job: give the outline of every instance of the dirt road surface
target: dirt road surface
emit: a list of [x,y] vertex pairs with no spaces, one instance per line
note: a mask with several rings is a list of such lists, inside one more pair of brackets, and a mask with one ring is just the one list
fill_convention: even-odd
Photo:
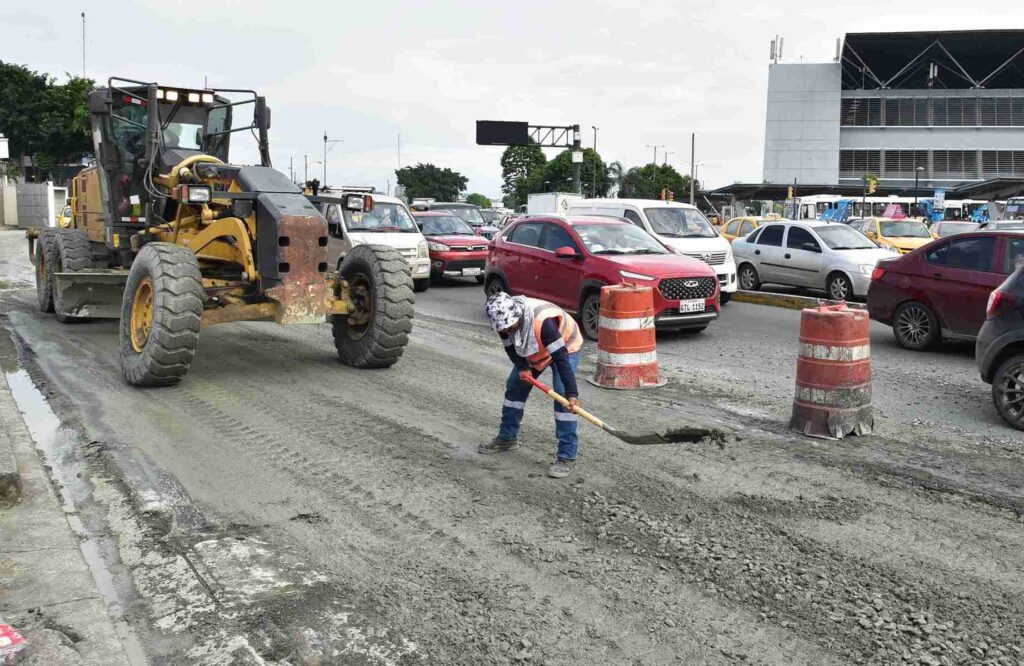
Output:
[[[628,447],[583,423],[577,474],[558,482],[543,475],[553,452],[551,405],[538,393],[528,403],[521,450],[481,457],[474,447],[495,434],[508,359],[480,316],[481,291],[475,284],[439,286],[420,296],[411,344],[398,366],[386,371],[355,371],[337,363],[327,326],[291,327],[242,322],[204,330],[197,359],[184,383],[175,388],[146,391],[129,388],[120,378],[113,321],[64,326],[34,310],[34,292],[13,286],[1,294],[18,364],[27,369],[61,422],[50,464],[92,529],[105,541],[107,564],[117,584],[110,610],[130,624],[151,661],[159,663],[688,664],[1024,664],[1024,446],[1020,437],[999,423],[964,349],[921,355],[896,350],[874,330],[878,435],[832,442],[802,438],[785,430],[795,366],[795,313],[733,303],[705,335],[661,336],[658,349],[670,383],[654,392],[603,392],[581,381],[582,403],[619,427],[667,427],[688,423],[721,427],[733,434],[724,451],[712,446]],[[587,344],[580,375],[592,374],[595,349]],[[0,234],[4,261],[21,248]]]

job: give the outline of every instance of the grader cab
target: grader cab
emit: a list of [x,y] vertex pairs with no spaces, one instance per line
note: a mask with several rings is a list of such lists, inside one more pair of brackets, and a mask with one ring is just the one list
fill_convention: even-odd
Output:
[[[30,231],[29,250],[34,262],[39,308],[68,323],[96,318],[120,318],[119,343],[121,366],[128,384],[143,386],[176,384],[188,371],[196,351],[201,327],[243,320],[272,320],[282,324],[332,323],[335,346],[342,362],[362,368],[391,366],[402,355],[413,321],[412,281],[402,256],[390,248],[359,245],[336,271],[327,262],[327,222],[296,185],[271,166],[268,135],[271,115],[263,97],[246,90],[190,90],[112,77],[106,87],[90,93],[89,106],[97,165],[83,170],[72,182],[72,220],[68,227]],[[260,165],[229,164],[230,139],[239,131],[254,135]],[[370,195],[348,198],[344,204],[360,211],[373,206]]]

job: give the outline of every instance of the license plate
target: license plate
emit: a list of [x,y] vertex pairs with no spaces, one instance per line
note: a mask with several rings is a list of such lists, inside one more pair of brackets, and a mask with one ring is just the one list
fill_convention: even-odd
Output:
[[466,268],[462,269],[462,276],[476,276],[481,275],[482,269],[478,268]]
[[679,311],[683,313],[703,312],[705,309],[705,301],[701,299],[702,300],[685,300],[680,302]]

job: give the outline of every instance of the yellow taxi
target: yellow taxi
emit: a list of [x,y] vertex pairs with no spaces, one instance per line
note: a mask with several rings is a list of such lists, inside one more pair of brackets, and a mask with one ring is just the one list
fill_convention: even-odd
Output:
[[63,208],[57,215],[56,222],[58,228],[67,228],[70,226],[72,217],[72,208],[70,204],[66,204]]
[[879,244],[896,250],[901,254],[905,254],[932,241],[933,237],[927,226],[923,223],[917,220],[909,218],[891,218],[874,217],[851,221],[850,226],[860,231]]
[[720,227],[720,231],[725,239],[731,243],[735,239],[747,236],[763,224],[770,221],[776,221],[782,219],[780,215],[776,214],[770,214],[762,217],[756,216],[748,216],[732,218],[726,223]]

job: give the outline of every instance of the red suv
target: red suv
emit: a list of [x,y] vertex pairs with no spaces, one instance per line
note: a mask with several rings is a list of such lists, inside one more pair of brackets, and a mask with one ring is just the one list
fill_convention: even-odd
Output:
[[700,331],[720,315],[718,280],[714,270],[702,261],[674,253],[640,228],[618,219],[579,216],[570,218],[535,217],[519,219],[502,231],[490,244],[485,277],[485,289],[488,295],[500,291],[547,300],[578,316],[583,333],[590,339],[597,339],[599,320],[599,297],[601,287],[626,281],[654,288],[655,326],[662,329],[685,329]]
[[981,231],[953,235],[938,240],[904,255],[879,261],[872,277],[867,298],[870,318],[892,326],[897,343],[905,348],[918,351],[932,347],[943,338],[975,339],[986,318],[986,307],[990,294],[1014,271],[1018,261],[1024,257],[1024,232],[1002,231]]
[[431,278],[436,281],[446,277],[474,277],[478,283],[483,283],[488,241],[476,233],[465,221],[448,211],[414,212],[415,221],[427,239],[431,264]]

